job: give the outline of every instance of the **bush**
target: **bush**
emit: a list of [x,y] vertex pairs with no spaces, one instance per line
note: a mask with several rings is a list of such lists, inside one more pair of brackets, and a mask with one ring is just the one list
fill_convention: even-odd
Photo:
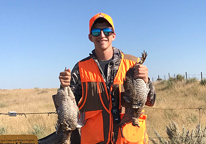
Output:
[[33,128],[34,129],[30,132],[28,133],[31,134],[35,135],[39,138],[42,137],[42,136],[44,133],[45,128],[38,125],[34,125]]
[[176,79],[179,81],[183,81],[184,80],[184,76],[179,74],[177,74]]
[[171,88],[173,85],[175,81],[175,79],[170,77],[167,81],[167,88]]
[[0,103],[0,108],[6,107],[6,105],[4,103]]
[[39,88],[37,87],[33,88],[37,91],[39,91]]
[[201,86],[202,85],[206,85],[206,79],[204,79],[200,81]]
[[162,81],[162,79],[161,78],[157,78],[157,81]]
[[0,135],[3,134],[7,133],[6,132],[6,128],[2,126],[0,126]]
[[[158,139],[160,144],[193,144],[205,144],[206,142],[206,127],[202,130],[200,125],[197,125],[195,129],[191,131],[191,133],[190,134],[188,130],[187,132],[183,126],[182,132],[179,131],[179,127],[178,126],[175,122],[171,122],[167,128],[167,132],[166,130],[168,136],[168,140],[167,140],[160,135],[157,131],[155,131],[155,135],[156,135]],[[151,140],[153,144],[158,144],[158,142],[154,139],[150,137],[150,141]]]
[[48,93],[48,91],[46,90],[42,90],[37,93],[40,94]]
[[198,81],[196,78],[191,78],[186,81],[187,84],[192,83],[194,83]]

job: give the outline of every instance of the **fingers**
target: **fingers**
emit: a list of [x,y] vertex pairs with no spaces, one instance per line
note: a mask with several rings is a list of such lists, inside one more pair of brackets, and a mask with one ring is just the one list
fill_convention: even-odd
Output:
[[140,78],[144,80],[146,84],[148,81],[148,69],[145,65],[141,65],[137,64],[135,66],[134,74],[134,78]]
[[60,71],[59,79],[62,87],[68,87],[70,85],[71,77],[71,70],[70,69],[66,69],[65,67],[65,71],[61,72]]

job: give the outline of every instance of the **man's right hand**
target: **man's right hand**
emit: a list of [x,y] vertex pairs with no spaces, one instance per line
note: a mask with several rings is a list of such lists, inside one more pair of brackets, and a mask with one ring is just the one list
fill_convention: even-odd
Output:
[[65,71],[61,72],[60,73],[59,79],[62,87],[68,87],[70,85],[71,77],[71,70],[70,69],[66,69],[65,67]]

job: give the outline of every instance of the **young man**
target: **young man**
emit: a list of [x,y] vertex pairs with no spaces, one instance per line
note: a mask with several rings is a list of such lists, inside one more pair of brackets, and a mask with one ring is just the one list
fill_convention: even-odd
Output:
[[[112,19],[109,15],[102,13],[98,13],[89,20],[89,30],[90,34],[88,36],[90,41],[94,43],[94,49],[90,55],[76,64],[71,72],[69,69],[60,73],[59,80],[60,78],[61,87],[65,87],[70,86],[75,96],[80,112],[84,114],[84,125],[81,129],[81,137],[78,137],[83,144],[108,144],[112,143],[123,144],[144,144],[148,143],[148,136],[146,130],[146,126],[145,122],[146,116],[142,113],[139,119],[140,123],[140,127],[134,126],[130,123],[120,126],[118,124],[121,118],[124,114],[124,100],[122,97],[124,91],[122,87],[126,72],[131,67],[135,66],[134,77],[143,79],[146,84],[149,85],[150,91],[147,97],[146,105],[150,106],[154,105],[156,95],[154,87],[148,77],[148,68],[144,65],[137,65],[137,59],[133,56],[124,54],[118,49],[112,46],[112,41],[114,41],[116,37],[114,26]],[[74,139],[78,140],[74,133],[71,139],[72,143],[75,143]]]

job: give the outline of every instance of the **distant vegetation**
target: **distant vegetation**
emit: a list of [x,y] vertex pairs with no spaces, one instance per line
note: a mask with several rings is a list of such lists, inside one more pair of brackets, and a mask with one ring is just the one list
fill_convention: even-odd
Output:
[[[177,74],[175,78],[171,77],[167,80],[163,80],[160,78],[157,79],[157,81],[161,81],[165,82],[170,83],[169,85],[170,87],[173,82],[181,81],[185,81],[187,83],[191,83],[196,82],[199,80],[197,78],[193,78],[185,79],[185,77],[183,75],[179,74]],[[206,85],[206,79],[202,79],[200,82],[201,85]]]

